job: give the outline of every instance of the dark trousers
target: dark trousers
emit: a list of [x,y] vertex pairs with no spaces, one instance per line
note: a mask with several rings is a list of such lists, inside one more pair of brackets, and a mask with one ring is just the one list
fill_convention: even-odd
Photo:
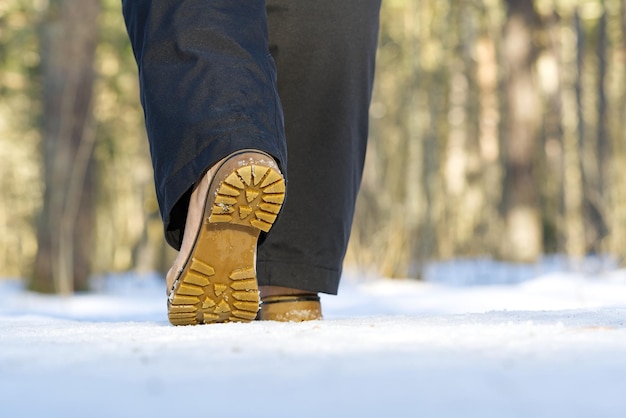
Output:
[[189,197],[194,184],[210,166],[229,154],[240,149],[259,149],[275,157],[287,179],[287,201],[271,232],[260,239],[257,260],[259,285],[283,286],[336,294],[351,227],[356,197],[360,184],[367,141],[368,111],[373,80],[380,0],[123,0],[124,16],[139,69],[140,91],[153,164],[156,189],[167,242],[179,249],[185,224]]

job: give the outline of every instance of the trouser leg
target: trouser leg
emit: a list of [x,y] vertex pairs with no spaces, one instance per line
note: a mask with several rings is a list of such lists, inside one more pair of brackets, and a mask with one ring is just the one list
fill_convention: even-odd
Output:
[[380,0],[267,0],[270,47],[278,68],[278,85],[284,113],[289,165],[289,177],[287,199],[277,223],[259,248],[257,265],[260,285],[273,285],[336,294],[351,227],[357,193],[360,186],[367,140],[368,114],[373,78],[377,41]]
[[156,190],[168,243],[178,249],[182,239],[191,189],[206,169],[234,151],[249,148],[262,150],[276,158],[284,171],[286,156],[282,112],[276,89],[274,64],[268,50],[265,0],[123,0],[123,12],[139,71],[141,101],[143,105],[154,171]]

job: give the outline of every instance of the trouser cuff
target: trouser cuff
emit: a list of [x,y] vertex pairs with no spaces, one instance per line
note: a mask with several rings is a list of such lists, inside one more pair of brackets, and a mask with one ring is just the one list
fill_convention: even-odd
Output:
[[338,289],[341,274],[341,270],[327,268],[297,263],[293,263],[273,261],[263,261],[259,260],[257,263],[257,274],[259,286],[279,286],[299,289],[302,290],[337,295]]

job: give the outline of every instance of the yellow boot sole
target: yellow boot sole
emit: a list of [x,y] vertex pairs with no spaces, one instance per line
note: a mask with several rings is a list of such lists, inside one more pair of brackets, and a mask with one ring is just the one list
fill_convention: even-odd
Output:
[[256,247],[260,231],[268,232],[276,219],[285,199],[285,181],[270,156],[254,152],[248,152],[228,158],[217,171],[209,188],[204,208],[203,222],[190,255],[175,281],[168,298],[168,319],[174,325],[190,325],[225,322],[246,322],[254,320],[259,309],[259,295],[256,277]]

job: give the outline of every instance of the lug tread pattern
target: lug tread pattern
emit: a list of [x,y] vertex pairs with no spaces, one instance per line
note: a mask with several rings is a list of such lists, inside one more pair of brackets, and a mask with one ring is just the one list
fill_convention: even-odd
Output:
[[247,322],[255,319],[259,308],[259,295],[255,275],[254,267],[233,270],[226,279],[227,283],[211,283],[210,277],[200,274],[196,271],[190,269],[182,275],[180,282],[174,291],[169,303],[168,316],[171,323],[175,325],[191,325],[220,322]]
[[251,226],[265,232],[269,231],[276,219],[285,197],[285,184],[282,176],[275,168],[252,164],[237,169],[226,178],[219,187],[209,218],[209,223],[229,223]]

